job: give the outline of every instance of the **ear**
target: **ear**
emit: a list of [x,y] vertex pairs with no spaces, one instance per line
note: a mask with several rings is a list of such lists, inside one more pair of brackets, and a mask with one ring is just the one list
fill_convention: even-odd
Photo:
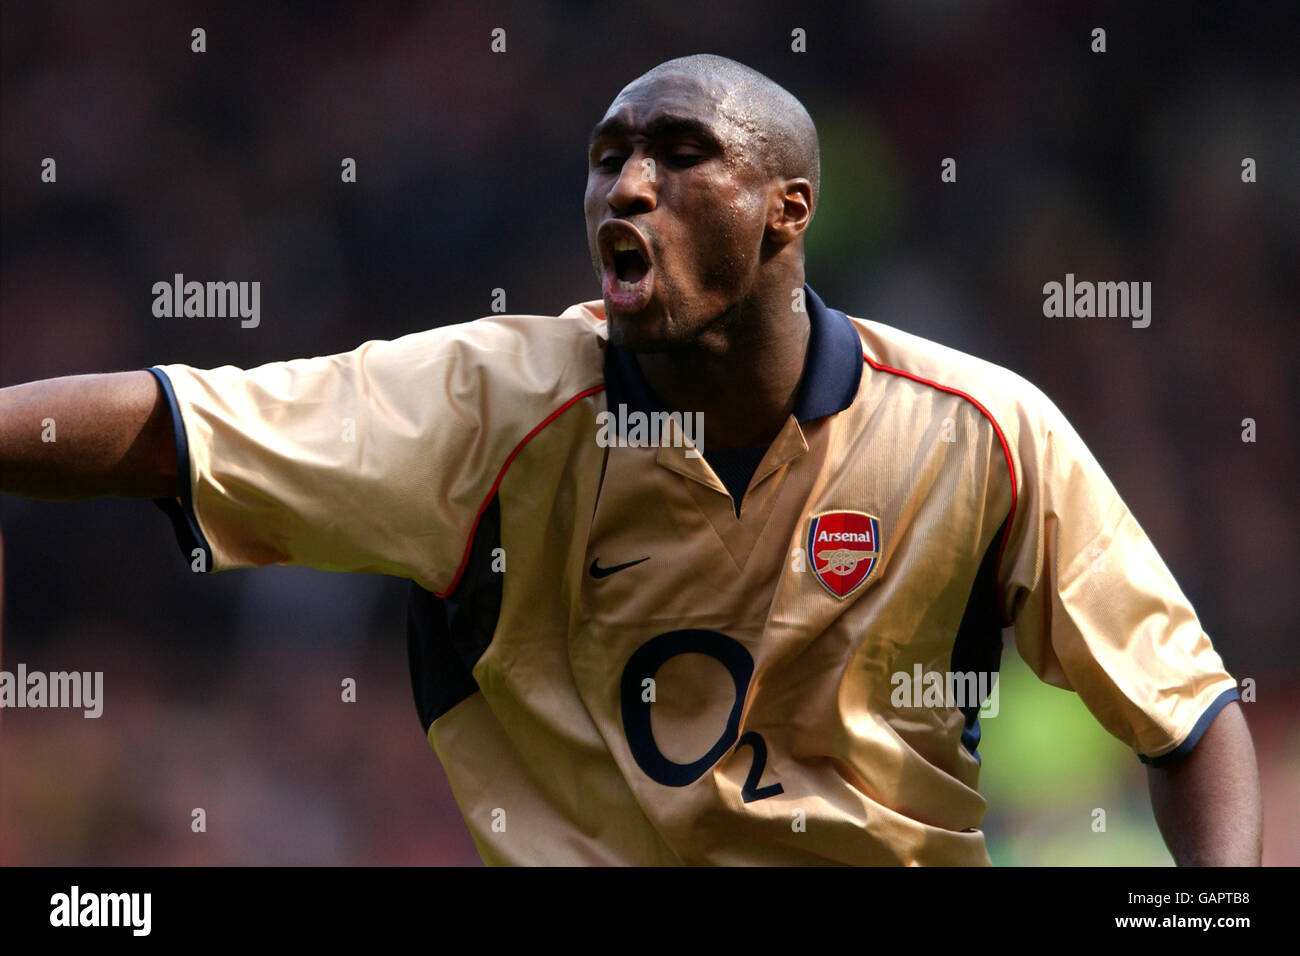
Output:
[[767,239],[780,245],[786,245],[801,237],[812,219],[812,186],[807,178],[776,179],[772,185],[772,193],[767,222]]

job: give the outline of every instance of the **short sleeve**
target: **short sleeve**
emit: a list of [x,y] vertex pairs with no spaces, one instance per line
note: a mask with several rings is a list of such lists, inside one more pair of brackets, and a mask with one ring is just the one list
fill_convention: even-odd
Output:
[[151,368],[171,403],[183,490],[179,500],[159,503],[170,512],[184,551],[210,563],[210,570],[281,564],[304,565],[326,570],[383,573],[409,578],[435,593],[447,590],[455,578],[473,528],[505,454],[499,447],[510,440],[512,422],[504,407],[527,419],[528,370],[517,361],[529,351],[520,326],[484,320],[371,343],[344,354],[272,363],[247,370],[226,366],[205,371],[180,364]]
[[1013,441],[1018,477],[1018,504],[1002,563],[1006,603],[1013,621],[1018,652],[1040,678],[1051,684],[1075,691],[1099,722],[1151,764],[1171,761],[1191,750],[1220,709],[1238,696],[1236,685],[1166,564],[1074,429],[1042,393],[1030,387],[1022,404]]

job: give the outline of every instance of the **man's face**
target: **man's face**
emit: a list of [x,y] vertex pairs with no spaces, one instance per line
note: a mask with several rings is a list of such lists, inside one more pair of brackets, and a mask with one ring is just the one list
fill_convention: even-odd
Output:
[[689,348],[716,319],[748,294],[755,282],[765,228],[767,177],[746,143],[740,124],[745,112],[726,88],[710,86],[683,74],[670,73],[634,82],[620,93],[595,129],[590,150],[585,209],[589,247],[601,287],[613,344],[635,353]]

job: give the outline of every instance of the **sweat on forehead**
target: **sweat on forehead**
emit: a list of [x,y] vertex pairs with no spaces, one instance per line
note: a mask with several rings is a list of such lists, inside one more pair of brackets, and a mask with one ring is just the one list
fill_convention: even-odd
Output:
[[[653,86],[658,104],[668,109],[691,107],[691,112],[732,129],[718,128],[719,135],[734,134],[745,148],[754,149],[763,165],[776,175],[807,178],[812,185],[814,206],[819,192],[819,143],[814,123],[801,102],[772,79],[734,60],[710,54],[697,54],[663,62],[628,84],[611,106],[610,116],[619,102],[631,98]],[[671,83],[676,78],[686,82]]]

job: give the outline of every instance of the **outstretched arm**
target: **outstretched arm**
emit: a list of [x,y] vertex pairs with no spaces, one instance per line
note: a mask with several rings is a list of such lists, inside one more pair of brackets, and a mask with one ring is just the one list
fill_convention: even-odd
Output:
[[[153,498],[178,496],[179,492],[172,422],[161,387],[151,372],[139,371],[74,376],[44,380],[0,389],[0,492],[42,499],[67,500],[104,496]],[[53,421],[53,441],[46,440],[49,435],[46,419]]]
[[1259,777],[1252,741],[1240,704],[1234,700],[1222,709],[1189,754],[1167,767],[1148,767],[1149,790],[1156,821],[1168,847],[1178,866],[1260,866],[1262,853],[1262,815]]

